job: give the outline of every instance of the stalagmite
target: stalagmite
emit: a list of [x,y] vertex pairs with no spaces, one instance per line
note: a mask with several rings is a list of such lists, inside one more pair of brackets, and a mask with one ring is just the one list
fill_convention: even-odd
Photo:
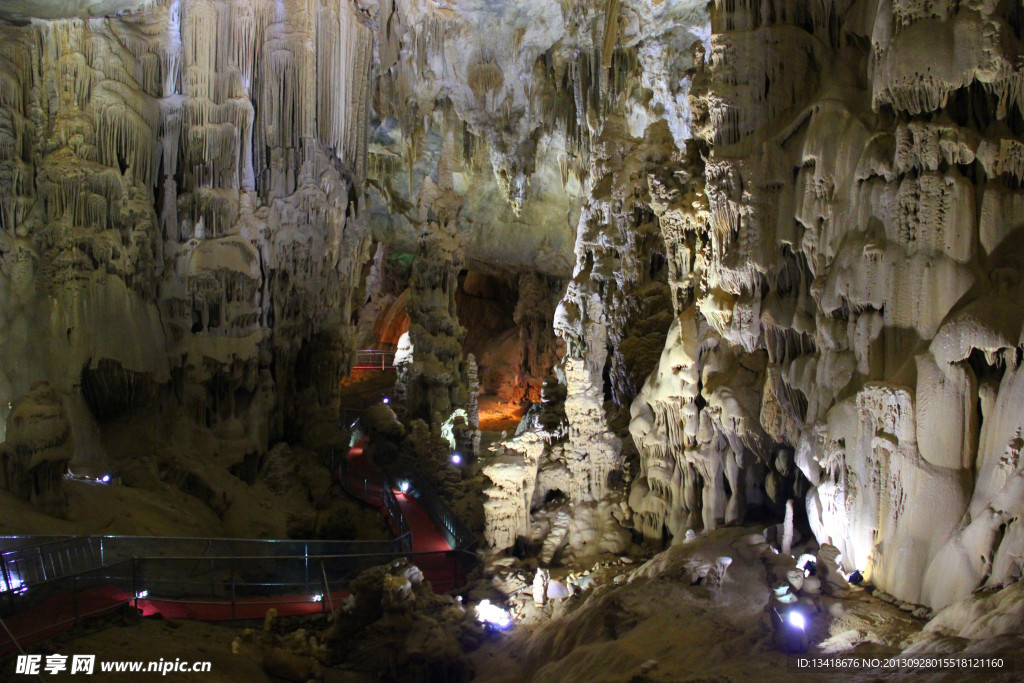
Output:
[[792,551],[793,537],[794,512],[793,499],[786,500],[786,507],[785,516],[783,524],[783,537],[781,543],[781,552],[790,555]]

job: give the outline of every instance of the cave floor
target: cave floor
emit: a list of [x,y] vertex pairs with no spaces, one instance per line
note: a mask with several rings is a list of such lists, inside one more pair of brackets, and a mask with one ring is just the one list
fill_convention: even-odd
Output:
[[[870,656],[901,652],[917,638],[926,623],[860,589],[842,599],[820,596],[816,612],[808,611],[810,647],[803,655],[782,652],[767,613],[771,588],[761,559],[746,542],[755,528],[724,528],[665,550],[643,565],[617,557],[589,566],[566,567],[551,574],[570,580],[588,576],[592,586],[565,600],[550,600],[541,608],[533,604],[528,584],[519,601],[520,622],[510,632],[493,634],[469,656],[478,680],[492,683],[596,681],[614,681],[636,683],[690,681],[791,680],[1017,680],[1012,674],[999,679],[990,673],[956,671],[935,673],[844,671],[838,673],[800,671],[796,662],[798,656],[835,654]],[[721,585],[713,588],[691,582],[694,569],[724,556],[733,558]]]
[[479,424],[481,430],[497,432],[506,431],[511,435],[519,425],[523,415],[523,408],[519,404],[507,401],[496,395],[485,394],[479,396],[478,402],[479,408]]
[[[520,620],[510,632],[488,634],[467,656],[477,682],[537,682],[616,681],[636,683],[680,681],[799,680],[1016,680],[1012,677],[956,671],[928,675],[900,672],[880,674],[854,671],[805,673],[796,669],[795,656],[780,652],[766,611],[770,589],[762,560],[746,542],[755,529],[730,527],[672,547],[645,562],[613,557],[563,567],[551,573],[567,580],[588,576],[591,586],[564,600],[550,600],[542,607],[534,606],[528,587],[519,599]],[[46,646],[59,653],[94,653],[105,659],[176,658],[212,661],[214,671],[191,678],[181,674],[173,680],[274,681],[260,666],[265,653],[247,642],[232,644],[250,624],[219,625],[180,621],[143,619],[129,622],[113,617],[59,637]],[[811,653],[837,652],[865,655],[900,652],[920,634],[924,622],[860,590],[843,599],[821,598],[818,613],[810,615]],[[733,559],[720,586],[696,585],[690,578],[696,566],[726,555]],[[324,668],[324,680],[389,680],[385,678],[353,678],[355,672]],[[294,628],[305,626],[315,632],[317,622],[294,621]],[[519,573],[528,574],[528,565],[522,565]]]

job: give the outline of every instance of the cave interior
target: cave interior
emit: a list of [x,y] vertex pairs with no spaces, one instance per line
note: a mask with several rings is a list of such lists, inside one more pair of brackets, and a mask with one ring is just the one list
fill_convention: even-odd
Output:
[[[794,657],[946,657],[944,671],[913,663],[892,674],[942,680],[1018,680],[1011,662],[1024,644],[1024,273],[1024,4],[1010,0],[5,0],[0,7],[0,620],[57,620],[55,604],[75,596],[74,630],[25,640],[28,654],[81,651],[130,660],[125,638],[165,658],[212,661],[206,680],[665,681],[811,676]],[[24,548],[123,547],[135,568],[196,556],[202,539],[211,582],[230,577],[232,620],[217,624],[160,606],[157,579],[123,599],[131,614],[80,624],[72,570],[32,582]],[[249,558],[251,577],[277,572],[249,555],[272,541],[318,561],[323,584],[308,615],[262,610],[239,622],[235,561]],[[372,566],[323,564],[374,547]],[[891,670],[876,662],[846,672],[871,681]],[[112,564],[99,560],[80,575],[110,577]]]

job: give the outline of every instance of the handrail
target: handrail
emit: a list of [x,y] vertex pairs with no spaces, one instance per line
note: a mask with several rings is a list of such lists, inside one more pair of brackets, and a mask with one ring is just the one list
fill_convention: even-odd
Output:
[[[325,554],[270,556],[256,555],[194,556],[190,555],[178,556],[140,556],[124,560],[104,567],[110,567],[133,561],[193,561],[198,559],[209,560],[298,560],[362,559],[371,558],[405,558],[417,556],[438,555],[454,552],[470,557],[476,557],[473,553],[464,550],[454,549],[454,550],[366,553]],[[68,577],[58,577],[49,581],[58,581]]]
[[[400,552],[411,548],[411,534],[402,517],[397,538],[389,540],[247,539],[229,538],[129,536],[115,535],[77,536],[66,540],[49,542],[33,546],[27,545],[0,555],[0,595],[12,593],[57,579],[106,566],[141,555],[140,551],[152,557],[185,556],[204,559],[235,556],[268,559],[301,556],[359,556],[376,554],[365,550],[380,548],[385,552]],[[60,553],[70,549],[86,551],[75,557],[62,558]],[[186,548],[204,546],[203,555],[189,554]],[[267,550],[262,554],[251,554],[261,549]],[[311,546],[315,553],[308,552]]]
[[[329,458],[330,466],[337,474],[338,481],[351,495],[367,502],[381,505],[398,539],[408,538],[408,549],[411,550],[411,530],[398,502],[393,492],[393,482],[374,468],[357,466],[349,462],[347,457],[338,453],[337,449],[331,448]],[[369,495],[372,488],[377,494],[373,496]]]
[[[406,558],[420,566],[434,585],[454,588],[463,584],[477,558],[474,554],[460,550],[447,551],[372,553],[331,556],[327,555],[195,557],[136,557],[71,575],[48,579],[25,593],[5,595],[0,605],[3,618],[20,621],[21,628],[9,633],[7,643],[0,637],[0,655],[22,642],[35,641],[65,627],[90,617],[106,614],[128,603],[148,604],[147,609],[163,610],[168,605],[221,606],[221,611],[205,614],[206,619],[253,619],[253,609],[265,606],[312,605],[333,592],[344,589],[362,571],[398,558]],[[184,580],[173,565],[197,560],[204,560],[202,573]],[[19,617],[34,611],[48,617],[42,623],[37,619]],[[311,561],[322,566],[320,572],[305,571]],[[450,568],[440,568],[432,558],[451,564]],[[189,610],[184,616],[203,618]],[[345,563],[339,567],[333,560],[340,560]]]
[[386,371],[394,369],[393,365],[395,356],[395,351],[391,350],[367,349],[362,349],[356,351],[353,361],[353,369],[370,369]]
[[392,482],[404,479],[409,482],[409,494],[417,500],[453,549],[465,549],[473,547],[477,541],[476,535],[448,506],[429,480],[420,473],[415,466],[402,458],[391,462],[383,468],[387,476]]
[[[338,458],[332,450],[332,467],[343,486],[350,486],[350,474],[363,474],[364,500],[378,500],[391,522],[398,538],[390,541],[257,539],[133,536],[111,535],[104,536],[38,537],[53,540],[32,544],[32,536],[7,536],[7,543],[22,541],[26,543],[0,554],[5,590],[0,592],[0,612],[4,617],[37,609],[53,617],[44,627],[26,635],[36,636],[108,611],[128,602],[146,599],[179,604],[230,604],[230,619],[239,618],[238,590],[257,598],[246,598],[243,611],[251,616],[254,605],[307,604],[323,597],[310,594],[313,586],[329,592],[374,564],[402,557],[427,563],[420,569],[432,575],[436,587],[463,584],[477,556],[463,550],[474,542],[472,533],[448,508],[429,482],[412,468],[408,477],[422,506],[455,549],[447,551],[412,552],[412,533],[393,491],[393,478],[367,468],[350,467],[347,458]],[[17,591],[11,580],[13,565],[34,559],[40,569],[57,569],[53,558],[45,552],[66,553],[67,564],[60,558],[60,571],[37,571],[31,584],[22,583],[23,572],[19,572]],[[389,549],[382,552],[329,552],[335,550],[367,549],[381,543]],[[201,554],[169,554],[188,547],[200,547]],[[94,566],[84,569],[74,563],[86,554]],[[96,590],[107,594],[97,607]],[[320,572],[309,573],[311,564],[320,563]],[[185,572],[174,566],[180,563],[191,563]],[[157,555],[140,555],[156,546]],[[369,496],[371,477],[376,490]],[[262,554],[251,554],[253,549],[268,551]],[[301,588],[301,593],[280,593]],[[0,640],[0,653],[7,646]],[[327,572],[337,578],[329,582]],[[73,603],[73,617],[67,613]],[[441,566],[429,558],[442,560]]]
[[[33,585],[31,589],[38,589],[42,587],[88,576],[97,572],[106,572],[100,578],[107,580],[116,577],[109,575],[112,570],[136,566],[141,563],[207,560],[224,561],[264,561],[268,560],[279,561],[291,560],[314,561],[339,559],[344,560],[387,560],[434,556],[439,557],[455,555],[474,561],[478,558],[475,554],[461,549],[455,549],[446,551],[408,551],[322,555],[251,556],[237,555],[213,556],[138,556],[63,576],[50,578]],[[236,581],[236,585],[274,585],[269,582],[251,581]],[[140,585],[145,577],[136,575],[133,580]],[[296,585],[284,583],[278,585]],[[130,572],[125,576],[133,576]]]
[[[406,459],[397,459],[380,467],[388,489],[398,489],[397,482],[403,479],[410,483],[409,494],[418,501],[452,548],[472,548],[477,542],[476,535],[448,506],[430,482]],[[331,448],[328,457],[332,470],[337,470],[339,479],[345,487],[345,475],[352,467],[345,455],[339,454],[337,449]],[[401,517],[401,511],[396,499],[394,503],[394,511]],[[361,425],[357,419],[352,428],[362,430]],[[357,471],[366,471],[364,467]],[[389,515],[393,514],[388,507]]]
[[75,538],[76,534],[68,534],[66,535],[35,535],[31,536],[17,535],[0,535],[0,554],[2,554],[28,547],[32,547],[48,543],[56,542]]
[[[102,563],[102,550],[97,548],[95,537],[85,536],[71,536],[32,544],[28,542],[17,548],[0,553],[0,594],[20,590],[24,586],[36,584],[43,580],[69,575],[95,567]],[[14,536],[7,536],[7,540],[25,538]],[[55,538],[50,535],[42,538]]]

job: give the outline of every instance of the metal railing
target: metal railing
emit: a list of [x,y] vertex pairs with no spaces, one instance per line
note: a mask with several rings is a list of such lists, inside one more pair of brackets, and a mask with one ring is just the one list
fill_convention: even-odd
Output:
[[26,586],[34,585],[65,576],[77,574],[100,566],[102,553],[97,537],[82,536],[70,537],[42,537],[42,542],[33,542],[33,537],[7,536],[4,541],[17,548],[0,553],[0,593],[19,590]]
[[101,536],[100,540],[105,564],[134,558],[191,557],[257,557],[261,558],[302,557],[337,555],[359,555],[402,552],[401,544],[396,543],[397,539],[381,540],[317,540],[212,538],[121,536]]
[[359,556],[407,552],[412,548],[407,526],[397,539],[385,540],[284,540],[170,537],[120,536],[79,536],[27,546],[33,537],[7,537],[20,539],[23,547],[0,554],[0,595],[20,592],[47,582],[136,558],[151,558],[191,557],[207,560],[220,557],[249,557],[270,560],[283,557]]
[[383,467],[388,478],[393,482],[408,481],[408,495],[415,498],[453,549],[467,550],[473,547],[477,541],[476,535],[449,507],[428,479],[424,476],[410,463],[404,460],[394,460]]
[[361,349],[356,351],[353,365],[353,369],[374,370],[383,371],[394,370],[394,365],[395,351],[391,350],[367,349]]
[[[332,471],[336,473],[343,486],[347,487],[351,493],[370,502],[377,503],[366,495],[367,479],[375,479],[386,491],[387,502],[382,504],[392,519],[401,518],[402,533],[409,530],[392,490],[401,488],[396,484],[405,479],[409,484],[409,494],[417,500],[453,549],[468,549],[474,547],[477,541],[476,535],[448,506],[432,484],[406,459],[394,459],[382,467],[383,478],[374,471],[355,471],[355,480],[346,486],[346,477],[355,468],[346,455],[337,449],[331,449],[327,457]],[[364,435],[360,418],[356,417],[351,424],[353,431],[353,444]]]
[[0,612],[6,628],[0,632],[0,656],[8,655],[28,643],[35,642],[88,618],[109,614],[128,604],[134,593],[130,592],[132,584],[131,561],[105,567],[98,567],[72,575],[49,579],[28,589],[8,592],[0,594]]
[[14,652],[19,645],[35,642],[84,619],[111,613],[129,603],[156,611],[170,612],[178,617],[211,620],[259,619],[269,607],[301,606],[305,613],[330,610],[331,596],[345,590],[353,578],[370,568],[404,558],[417,565],[436,591],[448,591],[464,584],[477,559],[472,553],[451,551],[426,553],[372,553],[337,555],[135,557],[68,576],[48,579],[26,590],[0,595],[0,614],[12,633],[0,630],[0,656]]
[[137,592],[146,591],[146,600],[221,604],[230,603],[235,609],[244,602],[251,605],[254,598],[277,598],[271,602],[279,603],[282,597],[297,597],[297,602],[319,602],[324,595],[344,590],[351,580],[367,569],[404,557],[418,565],[431,582],[457,585],[460,578],[464,578],[475,557],[467,552],[456,555],[443,552],[430,553],[382,553],[281,557],[274,558],[237,556],[216,558],[179,557],[175,558],[137,558],[133,560]]
[[[399,463],[383,476],[376,468],[358,466],[336,452],[329,453],[330,465],[344,487],[383,509],[397,538],[387,541],[329,540],[273,540],[218,538],[116,536],[0,536],[0,614],[14,634],[0,633],[0,656],[12,651],[19,643],[39,639],[90,616],[110,613],[128,602],[140,600],[218,610],[221,619],[262,618],[262,607],[310,604],[346,587],[351,579],[366,569],[404,556],[419,566],[436,590],[445,591],[462,586],[477,557],[463,550],[475,544],[475,535],[449,509],[429,481],[407,463]],[[410,482],[410,490],[455,551],[412,553],[412,533],[392,489],[399,477]],[[194,612],[181,615],[198,618]]]
[[15,535],[4,535],[0,536],[0,553],[5,553],[9,551],[25,547],[38,545],[54,541],[74,539],[76,535],[70,534],[68,535],[35,535],[31,536]]
[[400,542],[400,547],[394,549],[403,552],[409,552],[412,548],[411,530],[394,494],[392,484],[377,469],[370,467],[362,467],[349,461],[348,456],[332,448],[328,456],[330,467],[340,484],[353,496],[382,509],[387,517],[389,526],[396,537],[395,542]]

